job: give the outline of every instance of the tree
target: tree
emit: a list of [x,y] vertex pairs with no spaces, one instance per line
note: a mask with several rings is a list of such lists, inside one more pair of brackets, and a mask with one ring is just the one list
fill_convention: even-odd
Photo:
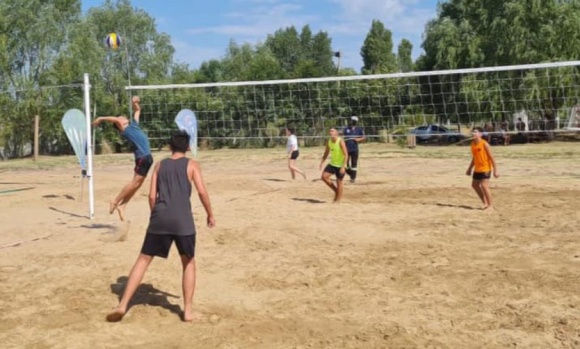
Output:
[[403,39],[399,45],[397,55],[398,65],[399,71],[404,72],[408,72],[413,70],[413,66],[412,53],[413,46],[411,42],[407,39]]
[[535,63],[548,61],[576,59],[580,54],[580,36],[575,28],[580,24],[580,2],[555,0],[538,1],[520,0],[450,0],[440,4],[437,17],[427,25],[422,46],[425,52],[425,57],[421,59],[423,70],[461,68]]
[[324,31],[320,31],[313,36],[308,24],[302,28],[300,35],[294,27],[277,30],[273,35],[269,35],[265,43],[266,46],[278,61],[284,73],[285,77],[292,78],[301,78],[327,76],[335,73],[336,69],[333,62],[333,51],[331,46],[332,42],[328,34]]
[[285,29],[279,29],[274,34],[267,37],[265,44],[270,50],[279,62],[281,67],[288,76],[291,76],[297,65],[303,57],[303,52],[301,43],[296,27],[292,26]]
[[[46,114],[54,105],[55,99],[46,104],[43,99],[48,93],[39,87],[50,83],[50,71],[58,54],[68,47],[68,33],[71,27],[81,19],[81,8],[79,0],[33,0],[24,2],[13,0],[0,1],[0,17],[4,19],[0,23],[0,87],[4,94],[0,119],[3,129],[4,142],[8,156],[20,156],[24,147],[32,138],[32,116]],[[51,118],[43,118],[41,127],[45,133],[51,123]]]
[[363,74],[372,74],[393,72],[397,70],[397,63],[395,55],[393,53],[393,49],[392,34],[390,30],[386,29],[383,23],[379,20],[373,20],[371,28],[366,37],[360,53],[363,60],[363,66],[362,70]]
[[321,31],[316,34],[312,40],[310,56],[318,70],[316,74],[309,77],[316,77],[327,76],[336,74],[336,68],[333,62],[334,51],[332,49],[332,41],[326,32]]
[[[419,70],[433,70],[526,64],[564,60],[575,60],[580,54],[580,36],[577,29],[580,22],[580,1],[544,0],[450,0],[440,3],[437,17],[427,25],[422,46],[425,52],[416,63]],[[435,99],[429,103],[435,106],[442,105],[441,96],[447,95],[446,105],[460,105],[466,110],[458,110],[459,115],[469,110],[477,110],[478,114],[490,118],[508,118],[512,112],[526,105],[534,105],[540,114],[554,114],[567,100],[561,96],[575,94],[567,88],[555,89],[550,86],[569,86],[577,84],[569,81],[565,83],[559,79],[568,79],[565,73],[554,77],[546,69],[533,72],[512,72],[508,79],[493,82],[486,77],[479,77],[475,82],[455,76],[431,79],[430,84]],[[451,89],[457,91],[459,86],[459,94],[448,94]],[[486,101],[480,104],[481,99],[475,100],[475,95]],[[485,90],[485,97],[480,96]],[[438,114],[444,111],[435,110]],[[541,105],[536,102],[544,101]]]

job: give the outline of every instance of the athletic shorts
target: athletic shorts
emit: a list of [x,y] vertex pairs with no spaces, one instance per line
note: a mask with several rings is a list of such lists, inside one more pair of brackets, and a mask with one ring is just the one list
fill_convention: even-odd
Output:
[[195,256],[196,234],[185,236],[169,235],[153,234],[149,233],[145,235],[144,242],[141,251],[141,253],[146,255],[167,258],[173,242],[175,242],[179,255],[184,255],[191,259]]
[[135,161],[135,165],[134,172],[139,175],[143,177],[146,177],[153,163],[153,159],[151,155],[146,155],[146,156],[139,158],[138,157]]
[[292,151],[290,159],[295,160],[299,157],[299,151],[297,150],[293,151]]
[[341,168],[333,166],[329,164],[330,165],[327,165],[324,171],[325,172],[330,173],[335,175],[338,180],[342,180],[344,177],[346,173],[346,172],[343,174],[339,173]]
[[473,180],[479,180],[490,179],[491,177],[491,172],[474,172],[473,175]]

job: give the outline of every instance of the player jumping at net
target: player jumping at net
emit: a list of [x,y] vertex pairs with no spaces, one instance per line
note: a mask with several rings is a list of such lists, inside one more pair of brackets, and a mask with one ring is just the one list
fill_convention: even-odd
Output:
[[489,183],[492,171],[495,178],[499,178],[499,174],[496,163],[491,151],[490,145],[482,138],[484,130],[480,127],[473,128],[473,140],[471,144],[472,159],[466,173],[468,176],[472,175],[472,186],[483,203],[483,210],[493,209],[493,205]]
[[[324,182],[327,185],[332,189],[335,194],[334,201],[336,203],[340,202],[343,194],[343,180],[345,175],[348,162],[348,151],[343,139],[339,137],[338,130],[333,127],[329,131],[330,138],[327,143],[319,167],[321,170],[329,154],[330,154],[330,163],[325,168],[322,174],[321,178]],[[336,175],[336,185],[332,182],[330,178],[332,175]]]
[[288,138],[287,143],[288,169],[289,168],[291,174],[291,178],[295,179],[297,173],[301,174],[304,179],[306,179],[305,173],[298,168],[296,164],[296,161],[299,156],[299,152],[298,143],[294,128],[288,127],[286,130],[286,134]]
[[185,153],[189,150],[189,136],[183,131],[179,131],[172,136],[170,143],[172,154],[170,158],[163,160],[155,166],[152,176],[149,197],[151,211],[149,224],[141,251],[131,271],[122,297],[116,309],[105,318],[110,322],[117,322],[121,320],[128,310],[128,304],[141,282],[146,271],[155,256],[167,258],[172,244],[175,243],[181,258],[182,265],[183,311],[183,321],[193,321],[192,305],[196,279],[195,260],[196,232],[190,199],[192,191],[192,182],[196,189],[200,200],[207,214],[207,226],[211,228],[215,227],[215,221],[212,211],[209,195],[206,189],[199,164],[195,161],[186,157]]
[[358,120],[359,120],[357,116],[352,116],[350,120],[349,126],[344,129],[342,133],[343,133],[348,152],[348,165],[346,171],[350,178],[350,183],[355,183],[357,175],[358,166],[359,150],[358,144],[365,141],[366,137],[363,129],[357,126]]
[[135,150],[134,151],[135,161],[134,176],[131,182],[124,187],[114,200],[110,202],[109,213],[112,214],[116,209],[122,222],[124,221],[126,205],[131,199],[142,185],[153,163],[153,158],[151,154],[149,139],[139,126],[139,122],[141,110],[140,105],[140,99],[137,95],[132,98],[132,107],[134,112],[133,119],[129,121],[124,115],[112,116],[105,116],[99,117],[93,122],[93,126],[97,126],[102,122],[107,122],[112,123],[119,132],[121,136],[129,142]]

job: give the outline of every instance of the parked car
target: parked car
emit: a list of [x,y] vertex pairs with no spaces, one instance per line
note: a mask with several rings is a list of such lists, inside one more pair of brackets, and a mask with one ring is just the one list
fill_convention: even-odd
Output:
[[428,124],[430,125],[420,126],[412,130],[411,133],[415,135],[418,143],[430,143],[434,142],[441,143],[445,142],[448,143],[457,143],[465,139],[467,137],[457,130],[451,130],[443,126],[436,124]]

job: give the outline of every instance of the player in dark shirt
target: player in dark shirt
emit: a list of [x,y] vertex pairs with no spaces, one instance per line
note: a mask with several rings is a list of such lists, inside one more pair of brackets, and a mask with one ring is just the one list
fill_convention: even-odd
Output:
[[347,148],[349,161],[346,171],[350,178],[350,183],[355,183],[357,175],[358,165],[359,149],[358,144],[365,141],[366,139],[363,129],[357,126],[359,118],[356,116],[352,116],[348,127],[347,127],[342,131]]
[[107,122],[112,123],[119,132],[121,136],[127,140],[134,148],[135,163],[134,176],[132,181],[126,185],[114,200],[110,202],[110,206],[109,213],[112,214],[116,209],[122,222],[123,221],[125,209],[127,204],[142,185],[153,163],[153,159],[151,153],[149,139],[139,126],[139,121],[141,110],[139,105],[140,101],[139,97],[135,96],[132,100],[132,105],[134,113],[133,120],[129,120],[124,115],[114,116],[105,116],[99,117],[93,122],[93,126],[97,126],[102,122]]

